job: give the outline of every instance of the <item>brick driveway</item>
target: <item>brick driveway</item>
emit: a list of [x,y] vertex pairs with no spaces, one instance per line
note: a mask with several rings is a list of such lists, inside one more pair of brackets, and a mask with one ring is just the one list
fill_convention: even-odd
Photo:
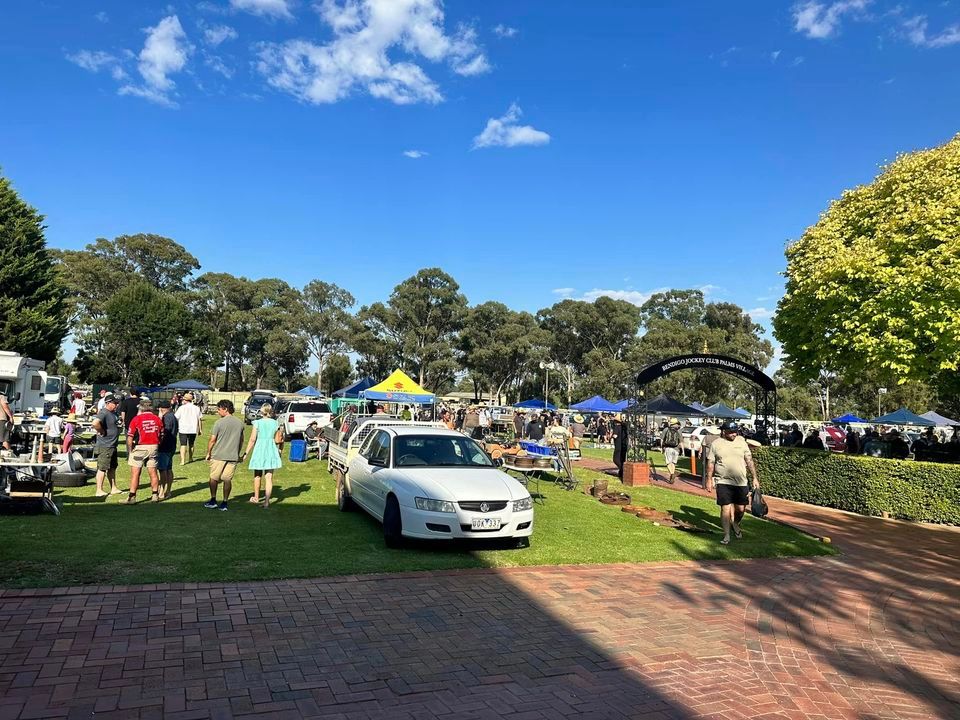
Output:
[[0,592],[0,717],[147,717],[528,718],[578,716],[664,718],[960,718],[960,531],[867,518],[771,499],[773,513],[834,540],[845,552],[838,558],[485,570],[260,583],[54,589]]

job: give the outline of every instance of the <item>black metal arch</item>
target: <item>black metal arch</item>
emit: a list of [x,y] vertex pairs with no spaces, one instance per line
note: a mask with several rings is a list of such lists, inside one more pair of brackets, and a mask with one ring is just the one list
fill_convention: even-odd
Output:
[[758,368],[735,358],[706,353],[675,356],[659,361],[642,369],[636,377],[636,403],[629,406],[626,411],[629,437],[641,440],[630,443],[630,457],[635,461],[645,460],[650,441],[649,416],[646,407],[644,388],[650,383],[674,372],[685,370],[712,370],[736,376],[751,382],[755,386],[756,413],[755,429],[759,440],[767,445],[776,434],[777,392],[775,381]]

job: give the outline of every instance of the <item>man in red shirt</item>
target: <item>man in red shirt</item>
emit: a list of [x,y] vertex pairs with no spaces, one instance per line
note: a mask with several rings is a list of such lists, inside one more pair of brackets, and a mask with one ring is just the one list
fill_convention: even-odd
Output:
[[138,404],[139,413],[131,420],[127,435],[127,451],[128,463],[131,469],[131,478],[127,504],[135,503],[142,468],[146,465],[150,479],[153,502],[159,502],[159,477],[157,466],[157,454],[162,428],[162,420],[153,412],[151,399],[145,398]]

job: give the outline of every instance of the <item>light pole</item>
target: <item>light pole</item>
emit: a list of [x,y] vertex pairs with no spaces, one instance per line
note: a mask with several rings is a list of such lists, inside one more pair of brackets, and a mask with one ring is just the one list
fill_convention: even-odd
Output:
[[878,411],[877,415],[879,418],[882,414],[881,405],[881,399],[882,395],[887,393],[887,387],[878,387]]
[[544,400],[544,410],[546,410],[548,406],[549,388],[549,371],[557,369],[556,363],[552,362],[540,362],[539,365],[540,369],[544,369],[546,372]]

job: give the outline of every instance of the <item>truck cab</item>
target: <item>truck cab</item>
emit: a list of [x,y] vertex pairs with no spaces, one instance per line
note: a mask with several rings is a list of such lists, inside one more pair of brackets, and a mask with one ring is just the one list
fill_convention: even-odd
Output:
[[43,369],[45,364],[41,361],[25,357],[11,351],[0,351],[0,391],[6,396],[11,409],[14,414],[34,413],[41,416],[44,412],[44,404],[47,376]]

